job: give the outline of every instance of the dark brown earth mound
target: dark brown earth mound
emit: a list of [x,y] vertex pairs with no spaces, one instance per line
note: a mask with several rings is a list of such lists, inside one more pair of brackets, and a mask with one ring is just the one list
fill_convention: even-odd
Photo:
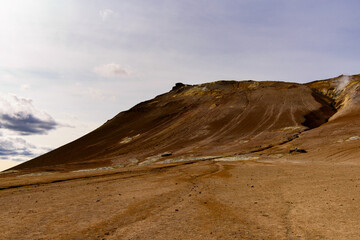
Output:
[[149,164],[168,159],[193,158],[207,156],[228,156],[254,153],[284,145],[289,148],[286,143],[290,142],[299,137],[304,131],[313,132],[329,120],[333,118],[339,121],[345,117],[349,118],[358,116],[359,111],[352,111],[357,107],[359,76],[342,76],[332,79],[303,84],[281,82],[231,81],[220,81],[197,85],[186,85],[179,83],[169,92],[153,99],[139,104],[128,110],[119,114],[94,131],[77,140],[44,155],[15,167],[16,170],[42,168],[71,169],[119,165]]

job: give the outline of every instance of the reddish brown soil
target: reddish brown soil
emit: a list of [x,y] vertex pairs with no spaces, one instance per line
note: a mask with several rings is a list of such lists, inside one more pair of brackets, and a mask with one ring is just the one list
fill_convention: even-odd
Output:
[[[115,171],[111,170],[99,172],[100,176],[70,173],[56,174],[43,177],[25,177],[20,181],[16,177],[18,187],[0,190],[0,211],[1,239],[277,239],[359,239],[360,205],[360,165],[336,164],[325,162],[297,162],[263,159],[267,162],[250,161],[236,162],[224,162],[204,161],[172,167],[136,167]],[[18,185],[33,184],[39,181],[43,183],[39,185],[21,186]]]
[[93,132],[76,141],[17,167],[0,175],[0,239],[277,239],[360,239],[360,177],[360,76],[352,76],[349,84],[343,90],[336,89],[341,77],[302,85],[290,83],[270,82],[217,82],[194,86],[178,86],[168,93],[138,105],[126,112],[121,113]]

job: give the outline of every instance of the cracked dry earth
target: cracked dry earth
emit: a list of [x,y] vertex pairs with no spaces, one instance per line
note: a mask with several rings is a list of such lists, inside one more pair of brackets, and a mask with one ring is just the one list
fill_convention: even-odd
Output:
[[86,173],[58,173],[46,176],[18,177],[0,179],[1,188],[0,195],[0,239],[232,239],[360,239],[360,165],[337,164],[325,162],[301,162],[271,161],[263,162],[251,161],[219,162],[206,160],[202,161],[152,166],[135,167]]

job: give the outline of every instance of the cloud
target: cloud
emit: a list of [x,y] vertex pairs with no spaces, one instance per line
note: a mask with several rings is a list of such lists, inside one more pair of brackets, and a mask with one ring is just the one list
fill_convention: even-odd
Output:
[[102,9],[104,10],[100,10],[99,13],[103,21],[106,21],[108,17],[112,15],[114,12],[110,9]]
[[52,149],[44,147],[38,147],[34,145],[29,143],[22,138],[18,137],[5,137],[1,136],[0,139],[0,171],[7,169],[25,161],[50,151]]
[[21,90],[29,90],[30,89],[30,85],[28,84],[22,84],[21,86]]
[[80,89],[79,93],[83,95],[91,98],[97,100],[114,101],[116,100],[116,96],[112,95],[110,95],[105,91],[101,89],[89,87],[90,88],[87,88],[82,91]]
[[131,72],[127,69],[118,64],[114,63],[110,63],[104,65],[98,66],[94,68],[94,72],[100,76],[108,78],[125,77],[130,76],[131,74]]
[[22,135],[41,134],[45,134],[49,131],[56,128],[59,125],[50,115],[43,111],[37,109],[32,105],[32,100],[18,97],[14,95],[8,95],[4,96],[0,96],[0,128],[10,130],[18,134]]
[[0,155],[1,157],[6,156],[12,156],[10,157],[18,156],[22,156],[31,157],[35,156],[37,149],[34,145],[27,143],[24,139],[20,138],[14,138],[0,137]]

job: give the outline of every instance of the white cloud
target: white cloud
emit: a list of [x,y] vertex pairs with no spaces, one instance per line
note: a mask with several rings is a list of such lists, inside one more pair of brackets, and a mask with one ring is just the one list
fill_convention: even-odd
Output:
[[94,72],[100,76],[108,78],[124,77],[131,76],[131,72],[127,69],[118,64],[114,63],[111,63],[99,66],[98,66],[94,68]]
[[108,17],[112,15],[114,12],[110,9],[102,9],[104,10],[100,10],[99,13],[103,21],[106,21]]
[[114,101],[117,99],[115,94],[111,91],[109,91],[109,89],[103,87],[103,86],[87,84],[85,85],[81,83],[75,83],[72,89],[70,90],[72,91],[74,95],[78,95],[83,97],[86,99],[90,99],[104,101]]
[[29,90],[30,89],[30,85],[28,84],[22,84],[21,86],[21,90]]
[[9,95],[0,96],[0,128],[10,130],[17,133],[21,135],[40,134],[44,134],[51,130],[56,128],[58,124],[49,114],[34,107],[31,99],[22,98],[17,96],[8,94]]
[[33,156],[34,154],[33,150],[34,150],[38,149],[33,145],[28,143],[23,139],[18,137],[13,138],[11,137],[0,137],[0,156],[9,156],[13,157],[18,156]]
[[32,144],[28,143],[25,139],[18,137],[10,137],[0,136],[0,171],[4,170],[11,167],[35,157],[45,153],[51,150],[50,148],[42,147],[38,147]]
[[116,97],[114,96],[112,96],[106,93],[104,90],[90,87],[82,90],[80,90],[78,92],[79,94],[84,96],[89,97],[96,100],[101,100],[112,101],[116,100]]

